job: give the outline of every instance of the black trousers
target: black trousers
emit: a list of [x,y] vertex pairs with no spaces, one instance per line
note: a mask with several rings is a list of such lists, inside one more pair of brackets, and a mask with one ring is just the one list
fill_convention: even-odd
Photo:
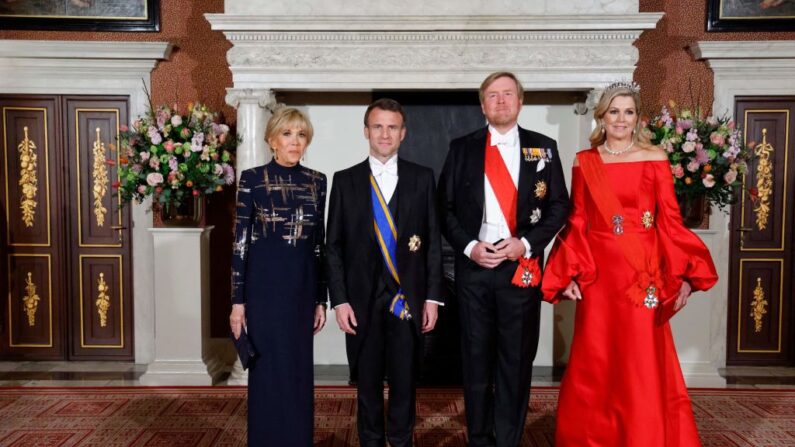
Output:
[[529,397],[532,372],[532,363],[536,354],[539,336],[540,292],[534,288],[520,288],[510,283],[517,266],[516,262],[506,261],[494,269],[484,269],[471,263],[457,271],[456,283],[462,332],[461,337],[465,404],[469,443],[470,447],[492,446],[505,447],[519,447],[522,438]]
[[[401,320],[389,313],[389,306],[392,296],[385,292],[380,294],[373,306],[369,329],[364,339],[358,359],[357,370],[358,403],[357,424],[361,447],[383,447],[387,439],[392,447],[412,447],[416,403],[415,390],[416,337],[413,326],[416,322]],[[385,430],[383,388],[385,372],[389,389],[389,405]],[[410,309],[414,318],[421,318],[422,309]]]

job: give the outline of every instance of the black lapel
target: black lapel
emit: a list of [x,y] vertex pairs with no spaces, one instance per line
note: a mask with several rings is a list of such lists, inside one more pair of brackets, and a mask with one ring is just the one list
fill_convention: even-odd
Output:
[[[532,198],[531,194],[534,189],[532,182],[534,176],[532,171],[536,168],[537,163],[526,162],[520,152],[520,166],[519,179],[517,188],[518,192],[517,201],[518,199],[517,214],[517,224],[523,216],[527,216],[526,205],[531,203]],[[533,141],[529,133],[520,127],[519,131],[520,149],[532,147]]]
[[397,238],[398,242],[405,232],[406,226],[411,218],[411,206],[416,188],[416,183],[417,179],[409,174],[410,169],[402,159],[398,158],[398,182],[396,191],[398,203],[397,230],[398,231]]
[[488,126],[475,133],[468,142],[470,146],[465,149],[472,154],[469,158],[468,175],[474,202],[477,204],[482,214],[484,208],[485,190],[484,180],[485,174],[485,148],[488,132]]
[[363,211],[366,231],[369,236],[370,242],[374,242],[375,238],[373,226],[373,215],[370,176],[371,172],[368,159],[354,167],[353,173],[354,199],[352,206]]

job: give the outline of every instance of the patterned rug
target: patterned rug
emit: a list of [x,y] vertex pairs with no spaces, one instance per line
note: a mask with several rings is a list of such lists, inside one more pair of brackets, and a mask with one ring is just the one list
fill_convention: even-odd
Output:
[[[0,446],[70,447],[75,446],[120,447],[166,446],[171,447],[242,446],[246,445],[246,389],[239,387],[163,388],[0,388]],[[717,390],[695,389],[690,391],[704,447],[772,447],[795,446],[795,390]],[[459,389],[420,389],[417,394],[418,416],[415,438],[416,447],[452,447],[465,445],[463,396]],[[348,387],[317,387],[316,395],[315,446],[328,447],[358,446],[355,425],[356,391]],[[554,412],[558,392],[556,388],[534,388],[522,446],[553,446]]]

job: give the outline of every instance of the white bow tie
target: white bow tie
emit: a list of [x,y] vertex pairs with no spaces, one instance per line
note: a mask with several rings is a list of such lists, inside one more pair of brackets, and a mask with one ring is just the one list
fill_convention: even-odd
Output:
[[398,174],[397,165],[396,163],[390,163],[386,165],[383,165],[379,163],[371,163],[370,165],[372,173],[374,177],[379,177],[383,174],[391,175],[392,176],[397,177]]
[[494,131],[491,135],[491,144],[496,146],[502,144],[502,145],[511,146],[515,145],[515,141],[516,141],[514,133],[505,134],[507,135],[502,135]]

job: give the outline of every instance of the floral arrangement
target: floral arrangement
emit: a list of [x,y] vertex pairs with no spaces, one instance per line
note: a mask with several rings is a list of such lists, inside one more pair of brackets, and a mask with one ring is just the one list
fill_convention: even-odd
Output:
[[180,114],[176,104],[172,107],[162,106],[151,108],[147,114],[134,121],[132,128],[121,126],[119,140],[119,180],[112,185],[118,189],[124,202],[134,200],[139,203],[152,194],[158,203],[184,203],[188,197],[219,191],[235,182],[235,173],[232,164],[232,152],[238,143],[237,137],[230,134],[229,127],[217,122],[217,114],[211,112],[207,106],[197,103],[188,105],[185,114]]
[[671,167],[677,196],[690,200],[702,196],[725,212],[725,207],[736,202],[738,188],[741,186],[741,175],[746,172],[751,155],[742,144],[741,133],[733,121],[726,117],[702,117],[697,108],[695,112],[688,109],[677,110],[676,104],[670,101],[671,111],[664,106],[660,115],[651,120],[647,127],[651,134],[652,143],[660,146],[667,152]]

